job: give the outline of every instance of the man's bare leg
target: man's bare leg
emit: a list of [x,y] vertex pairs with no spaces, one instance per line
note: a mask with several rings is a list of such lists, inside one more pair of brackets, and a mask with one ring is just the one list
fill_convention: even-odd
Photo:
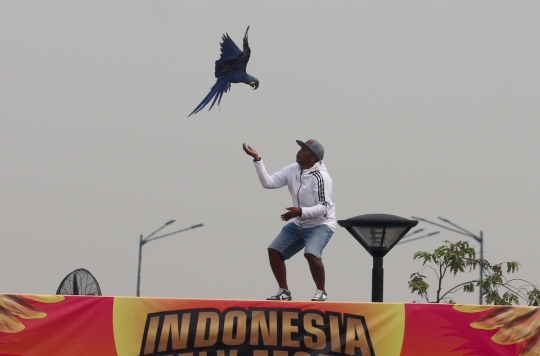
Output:
[[285,261],[282,255],[279,251],[269,248],[268,251],[270,265],[279,287],[288,290],[287,280],[286,275],[286,268]]
[[321,259],[318,258],[312,254],[308,253],[304,255],[308,262],[313,279],[316,285],[316,288],[320,290],[325,291],[325,272],[324,265]]

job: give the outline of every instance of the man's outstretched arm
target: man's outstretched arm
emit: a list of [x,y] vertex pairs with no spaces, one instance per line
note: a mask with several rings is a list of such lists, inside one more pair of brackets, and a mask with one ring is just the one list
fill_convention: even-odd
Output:
[[260,157],[257,151],[250,146],[245,143],[243,145],[243,149],[249,156],[253,157],[255,164],[256,171],[262,186],[268,189],[274,189],[282,187],[287,184],[287,175],[285,171],[285,168],[278,172],[272,175],[268,174]]

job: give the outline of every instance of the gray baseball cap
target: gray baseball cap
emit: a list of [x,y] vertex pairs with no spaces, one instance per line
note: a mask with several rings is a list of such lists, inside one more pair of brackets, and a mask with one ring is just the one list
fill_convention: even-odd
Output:
[[301,147],[305,147],[309,149],[316,154],[318,158],[322,161],[324,156],[324,148],[321,143],[314,139],[310,139],[304,142],[303,142],[299,140],[296,140],[297,144],[301,146]]

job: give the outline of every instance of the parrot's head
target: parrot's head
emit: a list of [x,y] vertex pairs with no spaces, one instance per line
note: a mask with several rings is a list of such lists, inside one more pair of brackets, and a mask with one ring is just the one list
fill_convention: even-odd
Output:
[[259,86],[259,80],[257,78],[253,78],[253,80],[248,84],[254,89],[252,90],[256,90]]

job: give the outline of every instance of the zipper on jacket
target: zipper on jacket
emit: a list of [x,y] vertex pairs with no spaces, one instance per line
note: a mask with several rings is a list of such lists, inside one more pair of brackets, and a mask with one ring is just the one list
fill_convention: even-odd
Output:
[[[303,170],[301,169],[299,180],[300,184],[298,189],[297,192],[297,197],[298,207],[301,208],[299,198],[299,192],[301,188],[302,184],[302,178]],[[302,229],[301,221],[301,217],[300,215],[299,224]]]

